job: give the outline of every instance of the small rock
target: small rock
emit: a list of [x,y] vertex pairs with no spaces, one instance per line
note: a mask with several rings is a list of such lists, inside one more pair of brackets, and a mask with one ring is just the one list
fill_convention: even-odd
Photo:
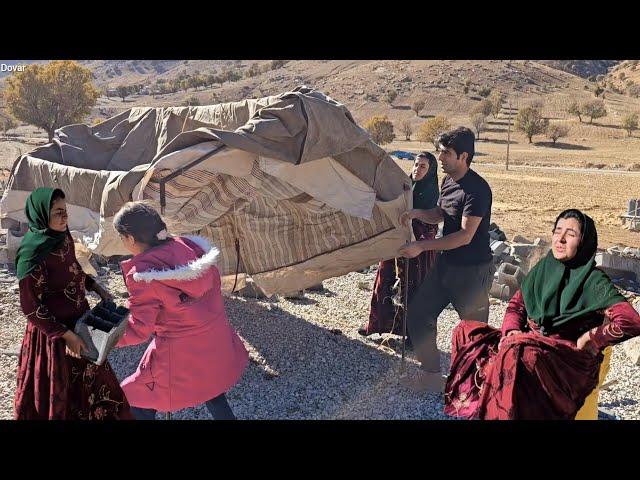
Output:
[[311,291],[324,291],[324,287],[322,282],[319,282],[321,283],[312,286],[304,290]]
[[303,299],[304,297],[304,290],[300,290],[295,292],[289,293],[284,295],[284,298],[289,299]]
[[532,242],[526,238],[520,235],[516,235],[512,238],[512,242],[514,243],[521,244],[531,244]]
[[633,365],[640,366],[640,337],[635,337],[630,339],[623,342],[623,346],[626,354],[630,359]]

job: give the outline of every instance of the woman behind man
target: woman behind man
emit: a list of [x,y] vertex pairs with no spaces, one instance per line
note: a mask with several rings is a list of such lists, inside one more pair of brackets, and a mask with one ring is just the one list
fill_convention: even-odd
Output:
[[81,351],[87,349],[82,340],[73,330],[77,321],[90,307],[85,297],[85,290],[93,290],[105,300],[112,298],[95,280],[85,274],[76,259],[73,240],[67,228],[68,218],[64,193],[60,189],[38,188],[31,193],[27,200],[25,211],[30,226],[16,254],[16,266],[19,283],[21,308],[28,320],[19,358],[14,413],[16,419],[132,419],[128,403],[108,362],[97,366],[80,357]]
[[[376,333],[387,333],[402,334],[402,324],[403,312],[402,307],[396,308],[391,301],[394,294],[393,287],[396,281],[396,261],[398,266],[401,289],[404,293],[404,269],[407,261],[404,257],[380,262],[377,271],[371,303],[369,321],[358,330],[359,335],[367,336]],[[439,196],[437,170],[437,162],[435,156],[427,152],[421,152],[415,159],[412,173],[413,187],[413,209],[430,209],[435,207]],[[435,260],[435,251],[428,251],[408,260],[409,274],[408,299],[410,301],[416,289],[422,282],[427,272],[432,266]],[[438,226],[413,220],[412,227],[416,240],[433,239],[437,234]]]
[[204,403],[214,419],[236,419],[224,395],[240,378],[248,362],[248,354],[242,342],[229,323],[225,313],[221,289],[221,279],[215,264],[219,251],[204,238],[197,236],[168,237],[165,223],[154,209],[143,203],[127,203],[114,217],[114,226],[127,250],[133,254],[133,258],[122,262],[121,266],[129,296],[130,319],[124,334],[117,346],[135,345],[153,338],[142,358],[137,371],[122,382],[122,386],[132,406],[132,411],[136,419],[154,419],[157,410],[170,412]]
[[597,232],[593,220],[578,210],[571,209],[563,212],[556,219],[553,231],[551,251],[533,268],[509,303],[500,331],[480,322],[462,321],[453,332],[452,365],[445,392],[445,412],[451,415],[484,419],[574,419],[587,398],[598,385],[604,349],[640,334],[640,316],[618,291],[607,276],[596,267]]

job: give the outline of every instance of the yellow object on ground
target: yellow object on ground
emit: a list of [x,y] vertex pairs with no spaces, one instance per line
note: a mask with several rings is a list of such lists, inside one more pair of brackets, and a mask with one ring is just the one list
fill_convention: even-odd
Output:
[[612,347],[606,347],[603,352],[604,358],[600,368],[598,385],[595,388],[586,399],[584,404],[576,415],[575,420],[598,420],[598,404],[600,389],[601,386],[604,382],[609,371],[612,351]]

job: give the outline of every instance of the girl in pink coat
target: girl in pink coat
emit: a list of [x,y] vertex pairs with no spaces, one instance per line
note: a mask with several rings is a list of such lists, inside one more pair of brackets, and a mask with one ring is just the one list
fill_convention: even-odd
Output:
[[204,403],[215,419],[235,419],[224,394],[238,381],[248,362],[248,354],[241,340],[229,324],[225,313],[221,291],[220,275],[214,264],[219,251],[204,238],[197,236],[168,237],[165,223],[153,208],[141,202],[126,203],[116,215],[113,223],[124,245],[134,256],[120,264],[129,296],[130,317],[125,332],[117,346],[126,346],[142,343],[153,337],[141,360],[136,372],[124,380],[121,384],[136,419],[154,419],[157,410],[170,412]]

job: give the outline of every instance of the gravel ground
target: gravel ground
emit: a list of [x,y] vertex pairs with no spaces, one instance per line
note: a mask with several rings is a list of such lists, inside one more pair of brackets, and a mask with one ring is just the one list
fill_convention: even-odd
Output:
[[[358,335],[357,329],[367,318],[375,272],[350,274],[324,281],[324,292],[307,292],[302,299],[278,298],[267,300],[230,296],[225,299],[228,316],[250,351],[251,361],[241,380],[228,394],[229,402],[239,419],[449,419],[442,413],[443,405],[440,395],[413,393],[399,385],[400,353],[399,337],[391,335],[373,335],[365,339]],[[602,392],[600,405],[621,419],[640,419],[640,367],[631,365],[621,346],[615,346],[608,381],[617,380],[610,388]],[[0,272],[0,352],[13,349],[21,343],[25,320],[19,309],[19,300],[15,276]],[[11,419],[18,357],[5,353],[0,353],[0,419]],[[113,350],[110,361],[120,380],[134,371],[145,347],[141,346]],[[448,370],[450,359],[450,334],[459,318],[453,309],[446,309],[439,318],[438,345],[442,352],[442,368]],[[120,273],[106,270],[101,278],[115,296],[122,296],[126,293]],[[208,412],[202,406],[174,412],[173,419],[210,419]],[[499,327],[507,304],[492,300],[489,323]],[[406,365],[409,374],[417,369],[417,364],[410,351]]]

